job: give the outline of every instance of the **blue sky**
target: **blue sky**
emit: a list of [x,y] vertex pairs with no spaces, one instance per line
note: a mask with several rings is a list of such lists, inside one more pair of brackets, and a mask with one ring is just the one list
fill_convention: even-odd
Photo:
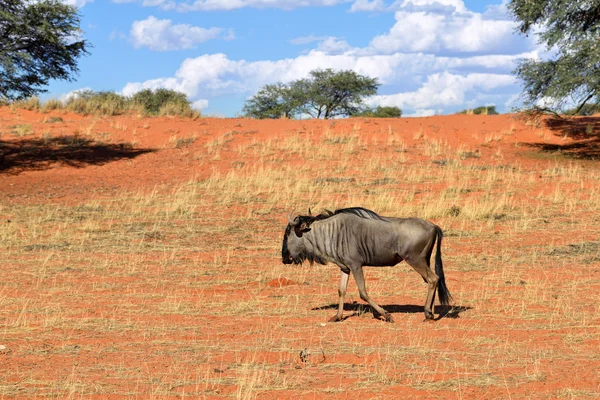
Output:
[[145,88],[168,88],[183,91],[203,114],[230,117],[239,115],[245,101],[263,85],[279,81],[287,82],[307,76],[310,71],[319,68],[348,69],[380,79],[379,95],[369,98],[370,105],[398,105],[406,115],[418,116],[453,113],[466,108],[482,105],[496,105],[499,111],[506,112],[519,105],[520,84],[511,73],[520,58],[538,57],[541,52],[534,39],[517,35],[504,3],[499,0],[169,0],[64,0],[80,8],[84,37],[93,45],[90,55],[80,60],[80,72],[75,82],[53,81],[45,98],[58,98],[79,89],[112,90],[128,95]]

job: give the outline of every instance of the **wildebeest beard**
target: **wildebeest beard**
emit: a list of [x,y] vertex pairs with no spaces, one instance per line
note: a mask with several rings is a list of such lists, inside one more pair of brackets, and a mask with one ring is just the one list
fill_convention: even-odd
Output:
[[288,224],[284,236],[282,248],[282,258],[287,258],[286,255],[289,254],[292,259],[294,264],[298,265],[303,263],[307,259],[312,266],[315,262],[322,265],[326,265],[326,261],[312,253],[304,249],[295,256],[290,253],[288,247],[288,237],[292,229],[291,225]]

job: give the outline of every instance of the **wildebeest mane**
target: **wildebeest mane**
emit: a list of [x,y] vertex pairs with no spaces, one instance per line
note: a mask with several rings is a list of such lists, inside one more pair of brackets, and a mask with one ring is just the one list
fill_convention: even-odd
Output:
[[311,215],[298,215],[298,224],[305,223],[309,225],[316,221],[323,220],[339,214],[352,214],[362,218],[375,220],[388,221],[383,217],[382,217],[375,212],[371,210],[361,207],[352,207],[348,208],[337,209],[333,212],[329,210],[325,210],[321,213],[315,216]]
[[379,220],[384,221],[388,221],[373,211],[362,207],[352,207],[350,208],[337,209],[332,215],[343,214],[351,214],[367,219]]

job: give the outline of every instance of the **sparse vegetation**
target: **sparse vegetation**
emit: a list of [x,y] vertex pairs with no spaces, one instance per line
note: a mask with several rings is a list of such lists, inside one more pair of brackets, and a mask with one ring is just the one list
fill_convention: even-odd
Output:
[[400,118],[402,114],[401,108],[394,106],[378,106],[374,108],[367,107],[366,109],[359,112],[352,116],[361,117],[384,118]]
[[200,118],[200,113],[192,108],[190,103],[185,94],[167,89],[159,89],[155,90],[145,89],[130,97],[124,96],[115,92],[107,91],[94,92],[90,90],[80,91],[63,102],[55,99],[51,99],[42,104],[37,97],[25,100],[21,100],[10,103],[13,108],[21,108],[29,110],[41,110],[45,112],[64,109],[80,114],[87,115],[114,116],[135,112],[147,116],[178,116],[188,118]]
[[471,109],[466,109],[459,112],[459,114],[463,114],[482,115],[496,115],[500,114],[496,111],[496,106],[481,106]]
[[133,108],[139,110],[148,115],[164,115],[192,117],[199,116],[199,113],[193,110],[187,96],[183,93],[172,90],[159,88],[155,90],[145,89],[133,95],[129,100]]
[[[52,150],[43,154],[60,162],[88,160],[111,151],[128,156],[133,150],[129,143],[109,145],[100,142],[98,125],[104,121],[115,137],[143,129],[139,141],[159,136],[165,145],[144,164],[143,158],[81,170],[74,185],[61,182],[34,157],[43,146],[16,137],[10,154],[2,141],[2,166],[19,155],[26,183],[41,175],[53,183],[23,193],[7,185],[0,204],[0,249],[6,266],[0,289],[0,385],[0,396],[74,398],[103,397],[204,398],[398,397],[447,398],[596,398],[600,307],[590,291],[599,285],[600,168],[593,162],[560,158],[522,163],[529,155],[504,143],[516,137],[501,132],[536,130],[506,116],[504,127],[484,132],[466,144],[443,134],[447,127],[404,120],[369,124],[357,120],[296,122],[292,130],[264,131],[257,121],[221,121],[218,126],[203,125],[200,132],[157,129],[153,120],[88,118],[74,123],[65,118],[60,127],[38,122],[31,130],[41,126],[80,134],[45,139]],[[280,262],[281,238],[290,210],[314,211],[358,204],[386,215],[429,218],[444,228],[444,270],[456,303],[436,323],[422,323],[425,285],[405,263],[392,268],[365,268],[370,289],[394,315],[395,325],[374,320],[351,279],[346,302],[347,321],[333,324],[324,322],[335,313],[339,269],[333,265],[287,267]],[[496,146],[503,148],[507,161],[495,160]],[[135,180],[135,185],[117,186],[115,180]],[[471,132],[459,132],[460,137],[472,139]],[[97,181],[78,179],[96,174]],[[4,126],[14,127],[27,121],[16,121]]]

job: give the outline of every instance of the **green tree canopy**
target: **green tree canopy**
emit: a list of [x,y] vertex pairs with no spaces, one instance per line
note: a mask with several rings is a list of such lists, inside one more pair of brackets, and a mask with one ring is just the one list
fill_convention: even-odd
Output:
[[52,79],[73,80],[73,76],[78,72],[77,59],[87,53],[88,42],[80,38],[80,19],[77,9],[58,0],[0,0],[0,99],[15,100],[26,98],[47,91],[43,88]]
[[131,97],[130,101],[135,105],[141,106],[144,111],[151,115],[158,115],[161,109],[165,104],[169,103],[173,105],[178,105],[184,108],[191,108],[191,105],[187,97],[184,93],[169,89],[161,88],[155,89],[157,90],[144,89],[136,93]]
[[378,106],[374,108],[368,107],[352,116],[361,117],[384,118],[400,118],[402,114],[402,110],[398,107],[394,106]]
[[278,83],[264,86],[257,94],[247,101],[243,109],[245,115],[253,118],[262,119],[293,118],[300,110],[305,101],[304,94],[297,86],[292,85],[288,85],[278,82]]
[[377,93],[378,84],[377,79],[360,75],[353,71],[335,71],[331,69],[311,71],[308,78],[297,80],[287,84],[280,83],[265,86],[254,96],[247,101],[243,110],[245,115],[256,118],[268,118],[293,117],[299,114],[307,114],[314,118],[322,118],[327,119],[337,116],[344,116],[353,115],[364,109],[364,98]]
[[553,100],[552,108],[559,110],[570,102],[576,103],[575,113],[587,103],[599,103],[600,77],[600,0],[574,0],[567,2],[560,0],[512,0],[508,7],[519,23],[519,31],[526,35],[531,34],[533,30],[539,31],[539,42],[545,44],[548,51],[554,55],[551,59],[543,60],[528,59],[521,62],[516,69],[516,75],[523,81],[525,102],[530,106],[536,105],[541,100]]

